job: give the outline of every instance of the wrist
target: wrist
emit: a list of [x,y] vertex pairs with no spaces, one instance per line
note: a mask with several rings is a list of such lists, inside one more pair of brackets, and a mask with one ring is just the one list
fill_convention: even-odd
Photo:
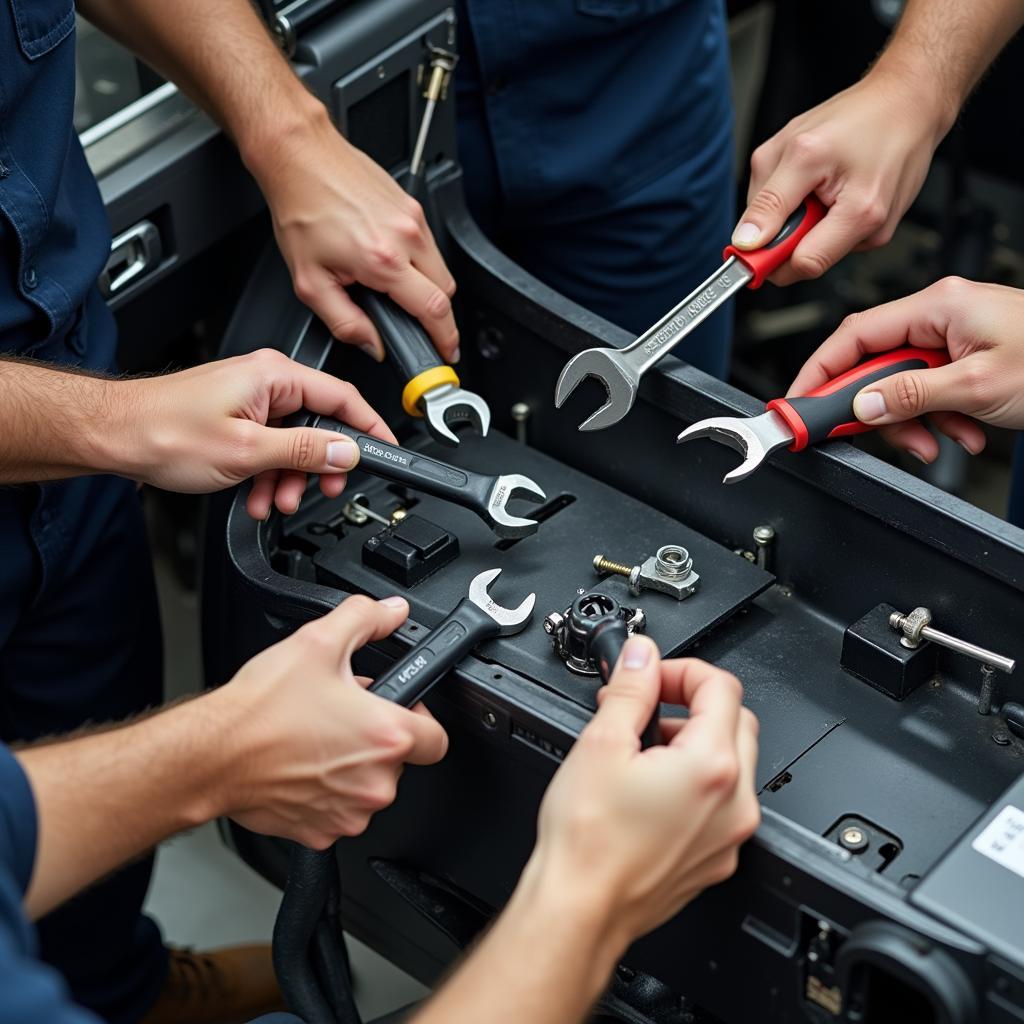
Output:
[[928,127],[933,138],[933,147],[937,147],[956,121],[965,98],[957,87],[943,76],[918,48],[898,46],[898,39],[882,54],[865,79],[881,87],[892,102],[907,110],[913,111],[914,118]]
[[325,106],[295,79],[294,86],[276,114],[261,119],[234,134],[243,163],[256,180],[265,193],[281,175],[282,167],[287,165],[296,153],[304,153],[328,132],[338,134]]
[[606,988],[611,974],[635,936],[631,934],[607,886],[587,882],[587,872],[561,869],[539,848],[529,860],[503,916],[533,933],[537,942],[546,941],[553,946],[573,950],[573,960],[587,965],[586,983],[592,1000]]

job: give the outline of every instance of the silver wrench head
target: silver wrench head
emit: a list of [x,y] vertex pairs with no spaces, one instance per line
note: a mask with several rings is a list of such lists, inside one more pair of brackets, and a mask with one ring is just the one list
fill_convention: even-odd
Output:
[[539,523],[534,520],[513,516],[506,511],[507,502],[514,498],[543,502],[546,497],[545,492],[530,478],[520,474],[510,474],[497,477],[488,499],[487,510],[493,532],[502,539],[517,539],[532,535],[539,529]]
[[460,442],[451,426],[460,423],[469,423],[474,430],[483,436],[488,434],[491,416],[486,400],[476,394],[450,384],[443,384],[426,393],[421,400],[425,423],[429,432],[434,439],[447,446],[458,446]]
[[793,441],[793,433],[781,416],[774,411],[768,411],[752,418],[732,417],[714,417],[697,422],[680,433],[677,438],[677,443],[704,437],[712,438],[737,450],[743,457],[743,461],[739,467],[726,474],[722,482],[729,484],[743,480],[756,470],[769,454],[781,447],[789,446]]
[[535,593],[531,593],[514,609],[510,610],[494,602],[487,593],[490,584],[501,574],[501,567],[480,572],[470,583],[468,596],[470,600],[482,610],[498,625],[498,636],[506,636],[518,633],[526,626],[532,615],[535,603]]
[[617,423],[628,413],[634,403],[639,385],[639,378],[635,371],[623,357],[619,350],[612,348],[592,348],[575,355],[563,368],[556,386],[555,405],[560,408],[583,379],[593,377],[602,383],[607,393],[607,402],[580,424],[579,431],[599,430]]

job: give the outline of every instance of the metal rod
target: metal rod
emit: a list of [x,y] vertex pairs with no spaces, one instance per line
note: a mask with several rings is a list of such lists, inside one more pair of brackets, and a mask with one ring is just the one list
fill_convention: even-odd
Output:
[[921,631],[922,637],[954,651],[992,666],[1006,673],[1014,672],[1015,661],[979,646],[959,639],[929,626],[924,626]]
[[984,663],[981,668],[981,686],[977,706],[978,714],[987,716],[991,713],[995,684],[995,676],[993,666]]

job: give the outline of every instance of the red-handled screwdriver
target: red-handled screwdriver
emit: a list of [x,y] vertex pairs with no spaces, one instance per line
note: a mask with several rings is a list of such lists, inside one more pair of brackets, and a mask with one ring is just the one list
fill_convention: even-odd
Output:
[[772,400],[767,404],[765,413],[752,418],[716,417],[697,422],[678,435],[677,443],[708,436],[737,449],[745,457],[740,466],[726,475],[723,482],[735,483],[746,478],[776,449],[785,447],[794,452],[824,440],[866,432],[875,428],[858,420],[853,411],[853,399],[862,389],[870,384],[904,371],[939,367],[950,362],[948,353],[942,349],[926,349],[907,346],[863,362],[804,396]]
[[563,368],[556,387],[555,405],[560,408],[582,380],[590,375],[601,381],[608,394],[607,402],[580,425],[579,430],[600,430],[621,420],[633,406],[642,375],[677,345],[697,326],[743,287],[759,288],[767,277],[786,262],[799,242],[825,216],[826,208],[815,195],[809,195],[790,216],[774,239],[761,249],[742,251],[729,244],[724,251],[725,263],[646,332],[625,348],[591,348],[574,356]]

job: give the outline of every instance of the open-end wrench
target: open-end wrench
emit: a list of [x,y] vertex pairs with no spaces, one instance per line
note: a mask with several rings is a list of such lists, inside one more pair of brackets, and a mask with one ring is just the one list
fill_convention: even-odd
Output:
[[[455,369],[441,360],[430,338],[418,321],[385,295],[363,288],[353,288],[351,292],[377,328],[389,357],[405,381],[402,396],[402,406],[409,415],[423,418],[432,437],[444,445],[457,446],[460,440],[452,427],[463,422],[485,437],[490,425],[490,409],[482,397],[461,387]],[[436,106],[447,96],[448,84],[457,61],[455,53],[431,46],[430,65],[425,77],[423,94],[425,103],[408,175],[402,183],[406,190],[420,198],[423,180],[425,148]]]
[[451,613],[424,639],[403,656],[370,686],[369,691],[408,708],[424,697],[434,684],[484,640],[517,634],[526,627],[533,613],[536,595],[532,592],[514,609],[510,610],[498,604],[489,597],[488,588],[501,572],[499,567],[479,573],[470,583],[467,597],[463,598]]
[[584,377],[594,377],[604,385],[607,395],[606,403],[580,424],[579,431],[603,429],[616,423],[628,413],[634,403],[642,375],[684,339],[690,332],[743,287],[756,288],[788,259],[799,242],[824,215],[827,210],[816,196],[810,194],[790,216],[774,239],[761,249],[742,251],[729,244],[723,252],[724,264],[680,303],[632,343],[621,349],[599,347],[588,349],[574,356],[563,368],[556,386],[555,405],[560,408]]
[[803,396],[770,401],[764,414],[750,418],[715,417],[697,422],[680,433],[676,442],[709,437],[735,448],[743,457],[743,463],[724,477],[723,483],[735,483],[746,478],[776,449],[786,447],[795,452],[821,441],[870,431],[875,428],[856,419],[853,410],[853,399],[862,388],[899,372],[943,366],[949,362],[948,353],[942,349],[926,349],[907,346],[868,360]]
[[460,423],[467,423],[484,437],[488,433],[491,415],[488,405],[481,396],[462,388],[455,369],[441,360],[429,337],[419,322],[387,296],[361,287],[352,287],[350,292],[377,328],[388,354],[405,381],[401,399],[404,410],[411,416],[423,418],[429,432],[434,439],[446,445],[457,446],[460,440],[452,427]]
[[530,478],[522,474],[490,475],[477,473],[430,458],[417,452],[394,445],[353,429],[330,417],[315,417],[309,425],[345,434],[358,445],[360,454],[359,469],[462,506],[476,513],[499,538],[517,539],[532,535],[540,527],[536,521],[511,515],[506,509],[510,499],[523,499],[539,502],[546,498],[545,492]]

